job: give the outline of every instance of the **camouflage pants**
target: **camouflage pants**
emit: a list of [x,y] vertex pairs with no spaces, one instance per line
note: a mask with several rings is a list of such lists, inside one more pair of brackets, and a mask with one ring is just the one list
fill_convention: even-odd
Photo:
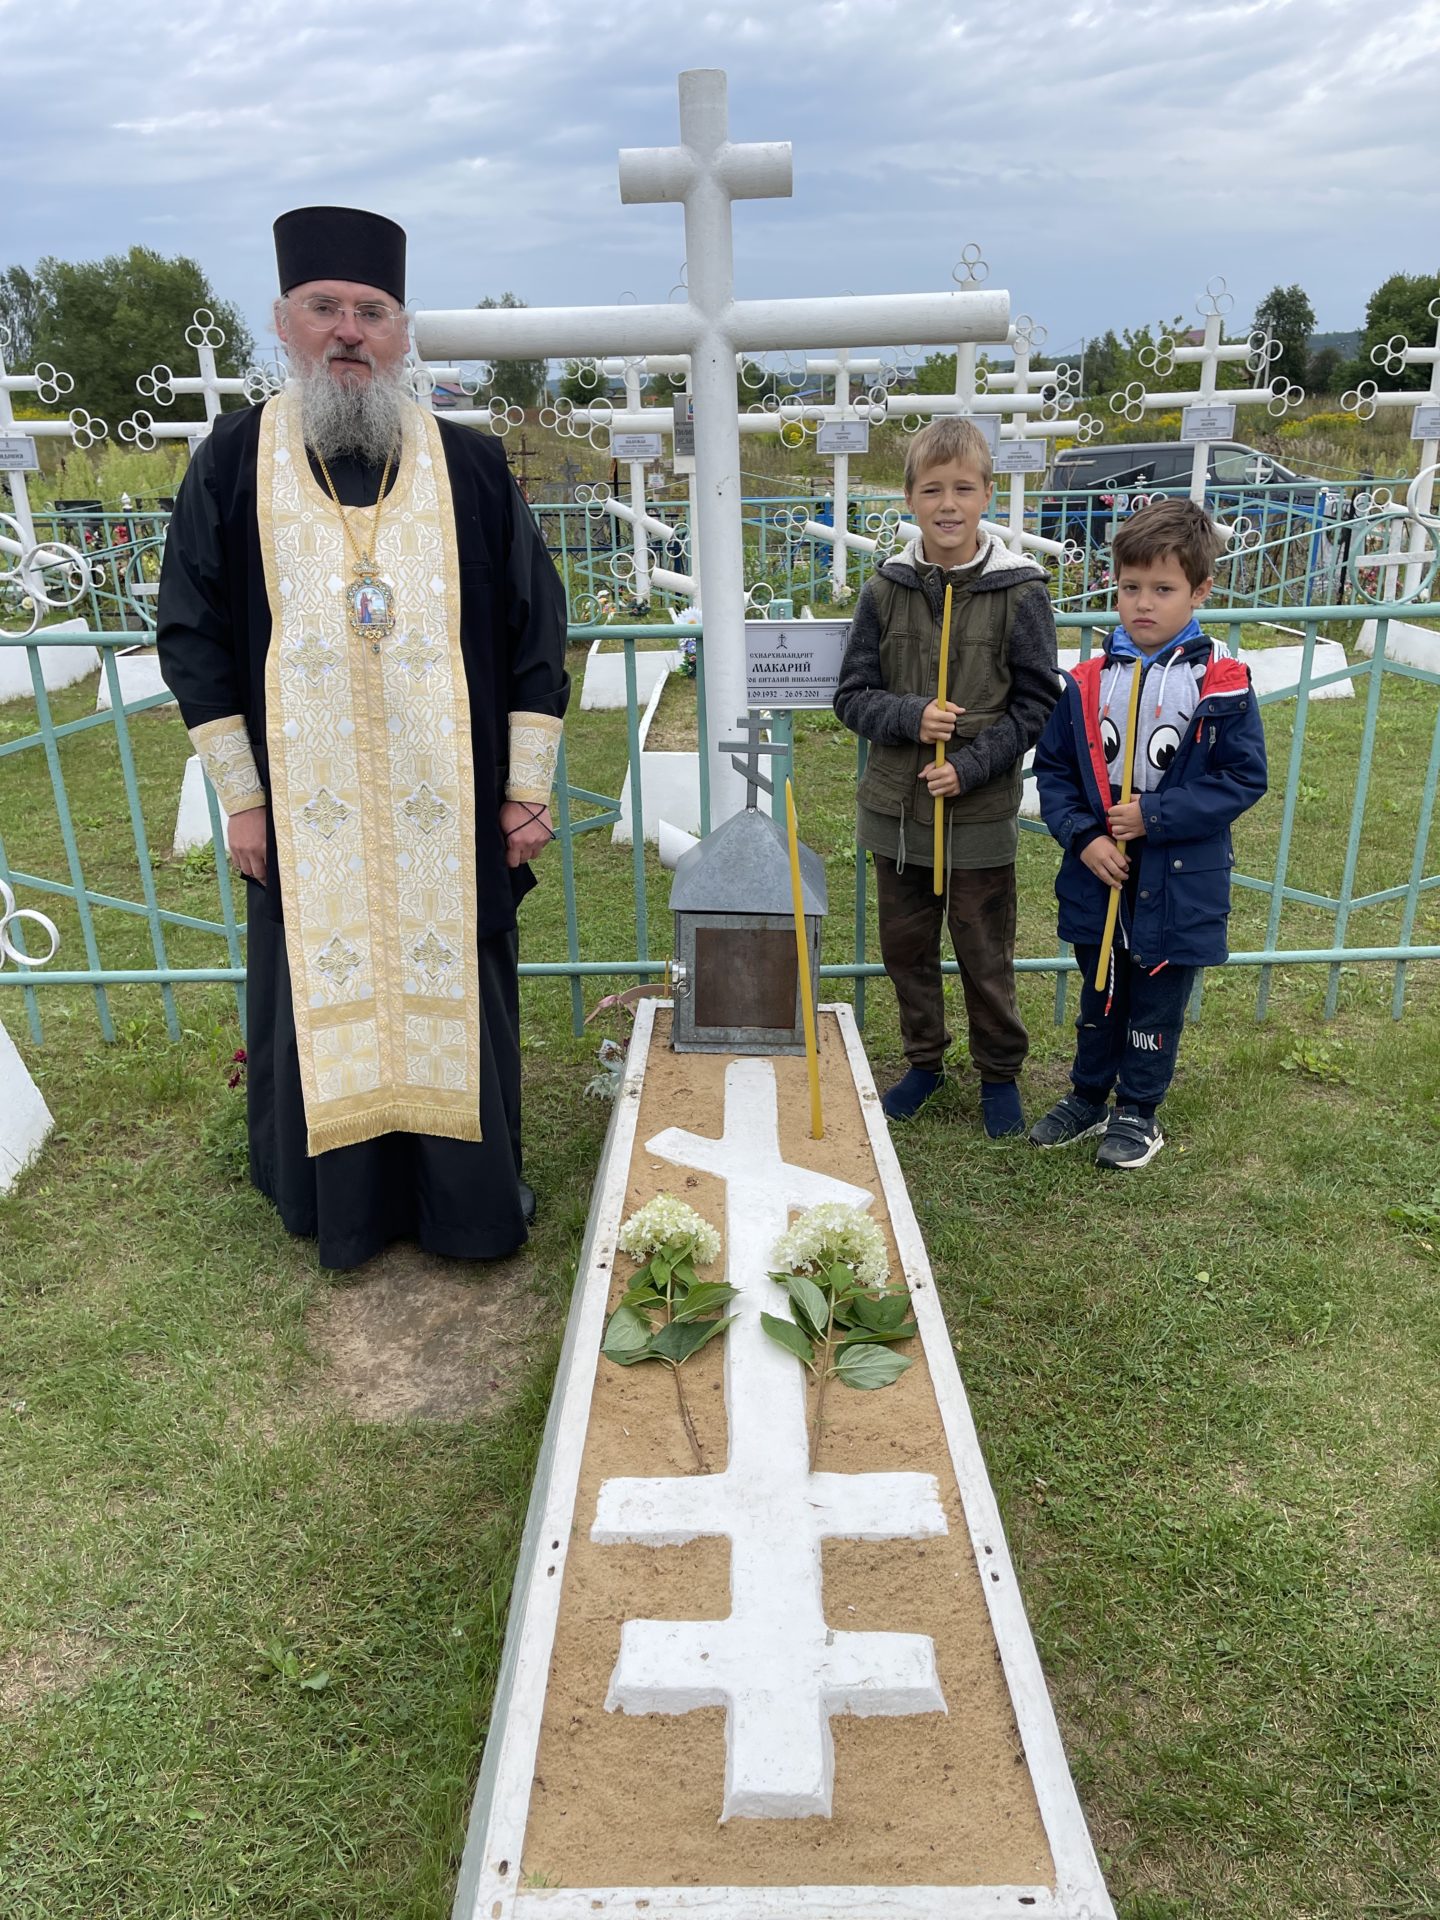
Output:
[[[953,869],[949,876],[948,922],[965,998],[971,1059],[985,1081],[1015,1080],[1028,1053],[1028,1034],[1018,1012],[1014,966],[1016,915],[1016,872],[1014,864],[984,869]],[[947,902],[933,892],[933,874],[929,864],[907,864],[903,871],[883,856],[873,855],[877,879],[877,901],[882,960],[897,993],[903,1049],[910,1066],[937,1072],[951,1040],[945,1021],[941,966],[941,935]]]

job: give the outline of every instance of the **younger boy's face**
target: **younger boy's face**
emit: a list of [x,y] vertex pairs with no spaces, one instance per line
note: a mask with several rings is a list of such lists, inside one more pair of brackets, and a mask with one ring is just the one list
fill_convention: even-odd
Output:
[[993,497],[993,483],[987,482],[975,467],[958,459],[925,467],[905,495],[907,507],[921,530],[924,556],[928,562],[949,568],[970,563],[975,557],[979,547],[979,524]]
[[1116,586],[1117,608],[1122,624],[1140,652],[1148,655],[1156,652],[1181,632],[1209,595],[1214,581],[1209,577],[1193,588],[1177,558],[1171,553],[1144,564],[1120,568]]

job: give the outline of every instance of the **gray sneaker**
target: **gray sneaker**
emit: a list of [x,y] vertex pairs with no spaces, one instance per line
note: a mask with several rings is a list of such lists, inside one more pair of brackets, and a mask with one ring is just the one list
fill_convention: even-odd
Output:
[[1072,1092],[1064,1097],[1034,1124],[1028,1135],[1031,1144],[1047,1149],[1066,1145],[1105,1131],[1108,1109],[1106,1104],[1093,1105]]
[[1111,1116],[1095,1158],[1096,1166],[1110,1170],[1131,1170],[1143,1167],[1155,1158],[1164,1145],[1164,1137],[1156,1119],[1143,1117],[1135,1107],[1118,1107]]

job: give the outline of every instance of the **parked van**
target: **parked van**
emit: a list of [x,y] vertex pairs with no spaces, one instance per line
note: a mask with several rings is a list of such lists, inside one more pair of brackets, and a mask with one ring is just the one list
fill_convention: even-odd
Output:
[[[1091,444],[1062,450],[1056,455],[1039,507],[1039,532],[1049,539],[1071,539],[1083,547],[1108,544],[1112,521],[1129,510],[1128,494],[1160,491],[1175,493],[1187,490],[1193,473],[1194,447],[1182,442]],[[1333,490],[1317,479],[1299,475],[1271,455],[1244,444],[1228,441],[1211,444],[1208,451],[1207,506],[1222,521],[1243,515],[1264,533],[1318,526],[1337,510]]]

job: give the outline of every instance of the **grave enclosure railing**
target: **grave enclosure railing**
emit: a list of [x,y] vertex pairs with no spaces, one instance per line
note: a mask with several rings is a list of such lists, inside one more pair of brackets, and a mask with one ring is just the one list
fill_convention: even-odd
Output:
[[[1264,940],[1232,953],[1229,967],[1257,969],[1256,1016],[1265,1017],[1276,967],[1327,968],[1325,1016],[1336,1010],[1342,967],[1375,964],[1393,968],[1392,1013],[1404,1012],[1407,967],[1440,958],[1440,942],[1416,938],[1423,910],[1440,897],[1440,872],[1427,870],[1440,764],[1440,673],[1390,656],[1390,622],[1426,617],[1428,607],[1405,604],[1212,607],[1205,622],[1221,636],[1282,623],[1302,651],[1294,689],[1263,694],[1261,706],[1292,712],[1288,745],[1272,754],[1271,783],[1281,802],[1273,855],[1262,872],[1235,872],[1237,890],[1267,899]],[[0,985],[20,994],[34,1039],[42,1039],[41,989],[88,988],[103,1038],[116,1038],[109,990],[132,983],[156,988],[171,1037],[181,1034],[176,988],[231,983],[243,1014],[243,925],[223,847],[223,823],[214,794],[206,788],[212,852],[192,861],[203,900],[163,898],[156,881],[168,862],[152,851],[136,764],[134,718],[168,703],[163,692],[125,699],[118,656],[147,636],[132,626],[114,631],[96,625],[83,632],[44,630],[26,639],[0,637],[0,649],[22,651],[29,666],[35,720],[18,700],[0,709],[0,873],[24,905],[44,907],[62,920],[62,952],[49,969],[0,968]],[[620,798],[587,784],[562,754],[555,812],[564,895],[563,949],[523,963],[524,975],[568,980],[577,1032],[586,980],[651,978],[663,972],[668,942],[652,938],[645,880],[655,875],[655,855],[637,834],[630,850],[633,936],[629,953],[587,954],[582,911],[586,838],[616,824]],[[1353,751],[1353,786],[1338,879],[1330,888],[1298,885],[1294,870],[1313,784],[1306,746],[1314,698],[1346,679],[1357,691],[1344,762],[1326,760],[1325,778],[1348,772]],[[102,729],[113,741],[139,881],[131,897],[88,879],[61,750]],[[1433,692],[1436,711],[1412,718],[1417,746],[1407,778],[1414,837],[1377,853],[1372,790],[1386,688]],[[644,820],[636,647],[688,638],[703,657],[703,630],[694,626],[612,625],[571,628],[572,644],[603,642],[623,649],[628,696],[625,717],[629,819]],[[5,764],[32,752],[45,758],[54,809],[47,860],[10,860]],[[109,706],[56,723],[42,662],[60,648],[97,647]],[[867,950],[866,868],[856,858],[853,950],[822,967],[826,978],[851,981],[862,1018],[866,981],[883,970]],[[1332,671],[1316,671],[1316,649],[1328,624],[1343,620],[1348,634],[1361,611],[1374,620],[1373,653]],[[789,715],[775,715],[778,789],[792,766],[804,819],[806,743],[794,749]],[[1055,1017],[1063,1020],[1072,961],[1065,947],[1022,955],[1020,969],[1056,975]],[[1092,651],[1111,616],[1060,609],[1061,646]],[[1282,943],[1282,916],[1291,907],[1318,914],[1330,937]],[[701,826],[709,824],[705,745],[716,719],[705,712],[702,675],[697,675]],[[109,929],[121,920],[144,927],[144,954],[117,965]],[[1389,908],[1388,938],[1353,940],[1356,918]],[[1385,864],[1384,885],[1360,890],[1361,862]],[[1392,797],[1383,801],[1382,826],[1402,810]]]
[[[1302,611],[1305,605],[1380,599],[1385,582],[1374,585],[1386,556],[1374,550],[1392,524],[1369,513],[1372,500],[1404,496],[1407,478],[1342,482],[1215,483],[1207,499],[1216,516],[1241,534],[1217,579],[1214,604]],[[157,505],[140,505],[123,512],[53,511],[34,515],[38,536],[82,548],[94,562],[94,575],[78,607],[93,627],[150,627],[169,513]],[[1101,610],[1108,588],[1108,550],[1112,526],[1145,499],[1186,495],[1185,487],[1169,486],[1136,493],[1107,488],[1039,491],[1026,513],[1027,530],[1069,544],[1071,553],[1056,583],[1057,609]],[[599,596],[611,619],[621,617],[628,602],[629,529],[596,504],[558,501],[537,503],[531,508],[565,582],[573,620],[592,616]],[[825,606],[831,599],[830,548],[794,532],[795,509],[822,526],[833,521],[833,501],[826,493],[793,492],[746,499],[747,586],[762,582],[795,605]],[[899,490],[855,488],[848,502],[848,533],[883,540],[905,511]],[[661,497],[646,503],[654,517],[684,527],[687,501]],[[858,582],[868,557],[855,553],[853,576]]]

